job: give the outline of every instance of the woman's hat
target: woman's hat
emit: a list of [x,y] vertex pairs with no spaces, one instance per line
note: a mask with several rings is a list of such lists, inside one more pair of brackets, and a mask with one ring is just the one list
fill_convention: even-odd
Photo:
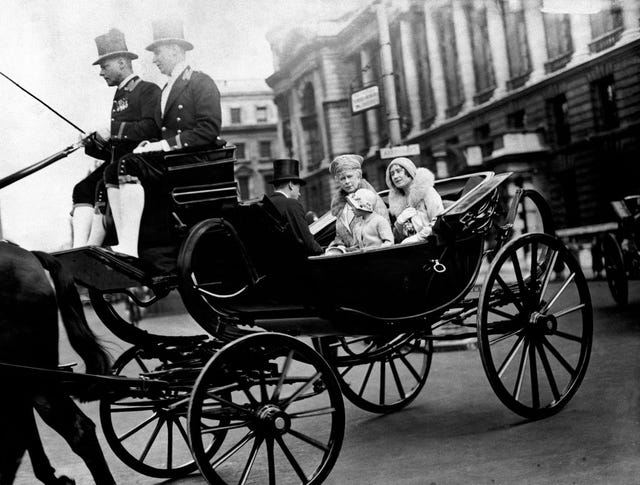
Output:
[[297,182],[301,185],[305,185],[307,183],[302,179],[300,178],[299,171],[300,161],[293,159],[277,159],[273,161],[273,176],[269,183],[274,184],[291,180]]
[[173,19],[165,19],[153,22],[152,21],[153,38],[153,42],[145,48],[149,51],[154,51],[155,48],[161,45],[172,44],[180,45],[185,51],[192,50],[194,45],[184,39],[183,26],[181,21]]
[[359,189],[355,192],[347,196],[347,199],[352,206],[356,209],[368,212],[373,212],[376,203],[377,195],[372,191],[368,189]]
[[415,178],[417,172],[417,168],[413,161],[408,158],[404,157],[400,157],[392,160],[387,167],[386,174],[386,180],[387,186],[391,189],[395,187],[391,180],[390,174],[390,170],[393,165],[398,165],[402,167],[412,179]]
[[120,30],[113,28],[107,33],[99,36],[94,39],[97,47],[99,58],[91,65],[97,65],[108,58],[120,56],[126,57],[130,59],[137,59],[138,57],[135,53],[129,52],[127,48],[124,35]]
[[363,162],[363,157],[358,155],[352,154],[345,154],[337,157],[330,163],[329,168],[330,173],[335,177],[338,173],[344,170],[360,170]]

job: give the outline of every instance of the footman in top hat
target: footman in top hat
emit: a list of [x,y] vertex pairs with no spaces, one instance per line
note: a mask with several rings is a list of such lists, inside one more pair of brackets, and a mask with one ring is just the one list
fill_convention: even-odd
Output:
[[[120,244],[113,250],[138,257],[138,243],[141,221],[145,228],[147,221],[158,226],[158,218],[168,213],[164,174],[164,164],[163,153],[198,147],[219,146],[220,142],[219,135],[221,124],[220,94],[214,81],[206,74],[195,70],[186,62],[186,52],[193,49],[193,44],[184,39],[182,23],[175,20],[153,22],[153,42],[145,48],[153,53],[153,62],[168,79],[155,110],[155,122],[161,127],[160,140],[149,138],[134,150],[134,154],[123,158],[109,167],[104,175],[109,190],[110,202],[122,215],[121,223],[115,222]],[[155,234],[146,237],[156,243],[164,238],[164,234]]]
[[278,159],[273,161],[273,177],[270,183],[274,185],[275,192],[270,198],[271,201],[282,216],[286,218],[294,234],[298,239],[306,247],[308,255],[317,255],[323,253],[323,249],[315,240],[309,229],[305,216],[305,212],[302,205],[298,200],[300,193],[300,187],[305,185],[305,181],[299,177],[299,161],[294,159]]
[[139,58],[136,54],[128,50],[124,34],[116,28],[95,38],[99,58],[92,63],[100,66],[100,75],[109,86],[117,87],[113,101],[110,116],[110,125],[92,131],[90,136],[84,137],[85,151],[89,156],[106,161],[74,187],[72,219],[73,233],[73,246],[100,245],[103,241],[105,234],[103,217],[106,207],[106,198],[103,181],[103,172],[108,164],[131,152],[141,141],[158,137],[161,131],[155,120],[155,110],[160,98],[160,89],[156,84],[144,81],[132,71],[132,60]]

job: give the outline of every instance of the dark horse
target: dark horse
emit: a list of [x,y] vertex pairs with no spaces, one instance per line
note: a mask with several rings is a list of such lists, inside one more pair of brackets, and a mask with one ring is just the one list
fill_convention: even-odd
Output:
[[[72,347],[84,360],[87,373],[103,374],[109,371],[109,358],[88,326],[73,278],[54,257],[45,253],[27,251],[15,245],[0,241],[0,362],[32,367],[56,369],[58,365],[58,308]],[[34,407],[46,423],[64,437],[74,452],[83,459],[97,484],[115,484],[97,439],[94,423],[83,413],[60,385],[43,379],[27,378],[19,372],[11,371],[0,375],[3,391],[0,400],[0,485],[12,484],[25,451],[29,452],[35,475],[42,483],[62,485],[73,484],[73,480],[63,476],[56,478],[55,473],[46,456],[39,436],[33,411]],[[55,293],[44,270],[48,270],[55,287]]]

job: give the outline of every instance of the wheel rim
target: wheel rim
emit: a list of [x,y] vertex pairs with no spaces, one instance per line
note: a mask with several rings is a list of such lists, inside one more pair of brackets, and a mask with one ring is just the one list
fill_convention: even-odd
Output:
[[426,382],[431,365],[432,355],[432,342],[418,336],[404,334],[396,337],[378,337],[364,336],[342,337],[326,337],[319,340],[323,355],[336,371],[344,396],[357,406],[368,411],[378,413],[387,413],[399,410],[415,399]]
[[[324,480],[335,463],[342,443],[344,428],[344,409],[339,386],[329,366],[314,350],[291,337],[278,334],[259,334],[241,338],[227,345],[205,366],[196,383],[189,408],[189,430],[192,450],[201,471],[210,483],[221,484],[257,484],[294,483],[317,484]],[[228,431],[225,442],[212,458],[203,457],[202,437],[222,430]],[[229,423],[221,423],[221,417],[229,418]]]
[[626,305],[628,301],[628,282],[625,267],[624,260],[621,249],[614,235],[608,233],[603,236],[603,245],[604,265],[606,273],[607,281],[610,291],[615,301],[620,305]]
[[[478,315],[478,342],[484,368],[493,390],[506,406],[524,417],[535,419],[547,416],[560,410],[575,393],[586,371],[592,342],[592,308],[587,284],[579,265],[566,248],[557,238],[543,234],[527,234],[507,244],[492,263],[481,291]],[[559,281],[551,281],[554,267],[558,268],[558,262],[565,268]]]
[[[100,402],[100,416],[103,429],[107,441],[114,452],[123,462],[133,469],[145,475],[160,478],[178,478],[197,470],[197,466],[192,456],[187,433],[187,414],[190,385],[180,389],[173,389],[156,396],[127,397],[117,396],[104,399]],[[123,353],[114,363],[113,370],[116,375],[139,378],[141,374],[149,373],[166,365],[167,361],[148,357],[140,347],[132,347]],[[211,451],[213,439],[206,444]]]

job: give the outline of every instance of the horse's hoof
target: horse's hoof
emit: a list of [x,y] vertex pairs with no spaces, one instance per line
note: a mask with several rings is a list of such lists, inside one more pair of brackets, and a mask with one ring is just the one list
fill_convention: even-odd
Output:
[[55,485],[76,485],[76,484],[75,480],[63,475],[62,475],[56,479]]

